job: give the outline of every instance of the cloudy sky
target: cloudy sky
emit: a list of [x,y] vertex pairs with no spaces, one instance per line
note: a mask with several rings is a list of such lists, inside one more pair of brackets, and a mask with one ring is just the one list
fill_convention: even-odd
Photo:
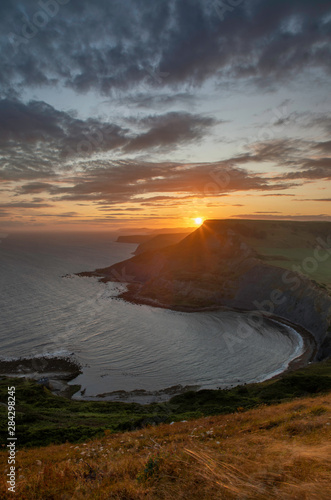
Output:
[[1,39],[0,108],[0,229],[6,231],[23,229],[99,229],[125,227],[164,227],[193,225],[193,218],[288,218],[330,220],[331,134],[330,84],[331,68],[331,0],[84,0],[0,0]]

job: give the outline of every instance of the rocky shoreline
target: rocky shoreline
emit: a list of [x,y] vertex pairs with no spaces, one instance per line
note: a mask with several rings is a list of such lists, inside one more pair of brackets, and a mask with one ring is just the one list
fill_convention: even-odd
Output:
[[[80,386],[76,385],[69,385],[69,382],[77,377],[82,371],[81,367],[72,355],[69,357],[48,357],[22,358],[10,360],[0,360],[0,377],[17,377],[21,378],[32,379],[41,385],[47,387],[53,394],[65,397],[71,399],[73,395],[79,391]],[[265,320],[282,325],[293,328],[301,337],[303,341],[303,349],[300,355],[290,361],[286,369],[282,372],[269,378],[268,380],[278,378],[285,374],[304,367],[315,359],[317,349],[317,345],[313,335],[300,326],[294,324],[283,318],[263,314]],[[96,398],[102,398],[110,396],[114,396],[114,400],[123,400],[124,394],[126,402],[131,402],[131,397],[139,395],[142,400],[153,396],[153,400],[155,399],[164,400],[164,396],[171,396],[181,394],[187,390],[199,390],[198,386],[189,388],[180,386],[176,386],[159,391],[158,399],[156,393],[148,393],[138,390],[130,392],[122,391],[116,391],[113,393],[104,393],[88,399],[92,401]],[[169,307],[156,301],[138,299],[127,291],[119,297],[124,299],[138,305],[147,305],[176,311],[187,312],[232,311],[240,313],[249,313],[249,311],[242,310],[221,306],[211,306],[198,308],[188,307]]]
[[[284,318],[275,315],[267,314],[263,312],[258,313],[265,318],[289,327],[296,331],[301,337],[303,341],[303,352],[296,358],[291,361],[286,369],[282,373],[284,374],[297,369],[302,368],[315,360],[318,352],[318,345],[313,335],[307,330],[301,326],[294,323]],[[118,298],[137,305],[145,305],[181,312],[194,312],[231,311],[241,313],[250,313],[250,310],[217,305],[201,307],[179,306],[174,305],[170,306],[162,303],[154,299],[151,299],[137,295],[137,291],[140,289],[141,285],[129,284],[127,290],[121,294],[120,294]]]
[[0,360],[0,376],[3,377],[32,379],[41,385],[47,387],[53,394],[70,398],[79,388],[79,386],[68,385],[68,382],[74,379],[82,372],[81,367],[78,362],[74,359],[73,355],[66,357],[61,357],[57,356],[53,357],[43,356],[32,358],[4,359]]

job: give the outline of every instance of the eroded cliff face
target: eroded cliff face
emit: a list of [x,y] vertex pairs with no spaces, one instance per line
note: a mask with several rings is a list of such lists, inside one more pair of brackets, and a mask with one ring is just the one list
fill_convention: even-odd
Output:
[[197,279],[193,276],[189,279],[171,279],[162,275],[150,280],[136,291],[136,298],[146,299],[151,298],[171,307],[176,306],[202,307],[216,305],[274,315],[301,326],[313,334],[319,346],[323,343],[331,318],[331,299],[325,291],[305,277],[293,272],[259,263],[256,259],[250,259],[239,263],[233,269],[221,274],[205,274]]
[[[130,259],[105,269],[100,269],[93,273],[105,281],[126,281],[132,284],[126,297],[134,300],[171,307],[184,308],[197,308],[211,306],[223,306],[278,316],[304,328],[313,334],[319,347],[324,344],[331,319],[331,298],[325,289],[302,274],[272,265],[263,260],[258,250],[260,246],[271,240],[273,245],[290,246],[305,245],[310,248],[313,239],[319,235],[326,235],[331,227],[326,225],[313,226],[309,223],[257,221],[207,221],[206,223],[179,243],[156,251],[145,252]],[[315,227],[314,238],[310,232]]]

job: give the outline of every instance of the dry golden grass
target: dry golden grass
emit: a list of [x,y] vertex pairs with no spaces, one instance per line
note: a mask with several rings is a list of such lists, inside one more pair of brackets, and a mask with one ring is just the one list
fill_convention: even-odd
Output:
[[[264,407],[249,411],[148,428],[138,431],[119,434],[106,434],[103,438],[77,445],[67,444],[27,450],[19,450],[17,454],[17,492],[15,496],[20,499],[64,500],[75,499],[120,499],[124,500],[157,499],[262,499],[331,500],[331,394],[314,398],[300,399],[276,406]],[[0,452],[1,468],[0,498],[11,498],[14,494],[6,494],[7,453]]]

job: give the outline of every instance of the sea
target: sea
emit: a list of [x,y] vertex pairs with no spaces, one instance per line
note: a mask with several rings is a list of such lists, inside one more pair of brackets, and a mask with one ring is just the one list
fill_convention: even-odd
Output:
[[117,296],[127,288],[125,284],[115,282],[101,283],[95,278],[75,276],[80,272],[107,266],[131,257],[137,245],[117,242],[114,233],[30,233],[2,235],[0,245],[0,359],[47,356],[74,357],[82,366],[82,374],[69,383],[82,386],[72,399],[134,401],[140,402],[163,401],[173,395],[189,389],[207,389],[226,388],[246,383],[263,381],[285,370],[290,362],[302,353],[303,343],[301,336],[292,328],[265,320],[253,328],[248,324],[248,314],[230,311],[180,312],[126,302]]

